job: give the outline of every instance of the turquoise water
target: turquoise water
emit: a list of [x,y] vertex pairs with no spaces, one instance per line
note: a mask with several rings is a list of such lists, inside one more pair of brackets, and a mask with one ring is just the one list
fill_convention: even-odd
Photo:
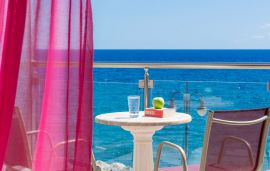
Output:
[[[191,95],[191,115],[194,119],[189,125],[189,163],[199,163],[203,139],[206,120],[207,116],[201,117],[195,112],[199,104],[199,99],[197,94],[200,93],[204,98],[207,107],[212,110],[254,108],[270,106],[270,93],[266,87],[266,82],[270,80],[270,70],[185,70],[163,69],[150,69],[150,78],[155,80],[155,88],[150,91],[151,97],[162,96],[168,104],[169,99],[173,91],[180,91],[185,94],[186,86],[186,81],[188,81],[188,90]],[[94,116],[104,113],[128,110],[127,99],[128,95],[143,95],[143,90],[138,88],[138,80],[143,78],[144,71],[141,69],[94,69]],[[94,123],[94,142],[93,147],[96,158],[102,160],[109,162],[121,162],[127,165],[132,165],[132,138],[130,134],[119,127],[98,124]],[[153,138],[154,152],[156,152],[158,144],[164,140],[173,142],[184,147],[184,125],[178,125],[176,126],[168,126],[156,133]],[[175,165],[180,163],[177,154],[167,149],[162,158],[162,166],[168,166]],[[183,98],[181,94],[177,94],[175,97],[178,112],[183,112]],[[270,143],[268,143],[265,157],[264,170],[270,167],[269,155],[270,153]],[[111,61],[110,53],[107,50],[102,56],[95,57],[102,61]],[[263,53],[259,51],[260,56],[264,56],[260,60],[266,61],[270,59],[270,54],[267,50]],[[238,55],[251,53],[241,51],[236,54]],[[171,55],[175,52],[167,51],[167,54]],[[132,57],[135,52],[130,52]],[[257,53],[251,51],[253,55]],[[229,60],[234,60],[232,56]],[[174,60],[180,60],[175,57]],[[204,60],[208,60],[205,56]],[[155,55],[156,52],[151,55]],[[198,53],[192,52],[198,55]]]

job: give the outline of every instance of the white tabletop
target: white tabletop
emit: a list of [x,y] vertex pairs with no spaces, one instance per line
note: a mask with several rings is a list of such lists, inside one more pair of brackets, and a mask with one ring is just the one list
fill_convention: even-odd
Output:
[[145,112],[140,112],[138,118],[130,118],[128,112],[117,112],[113,113],[110,113],[98,115],[95,119],[97,123],[105,124],[107,125],[126,126],[156,126],[173,125],[182,124],[190,122],[192,119],[190,115],[182,113],[176,113],[175,115],[163,118],[149,117],[147,117],[143,116]]

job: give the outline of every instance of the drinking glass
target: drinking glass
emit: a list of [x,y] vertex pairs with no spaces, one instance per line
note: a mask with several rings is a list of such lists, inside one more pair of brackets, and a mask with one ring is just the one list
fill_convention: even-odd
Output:
[[139,116],[140,99],[140,96],[136,95],[132,95],[128,96],[128,103],[129,113],[131,118],[135,118]]

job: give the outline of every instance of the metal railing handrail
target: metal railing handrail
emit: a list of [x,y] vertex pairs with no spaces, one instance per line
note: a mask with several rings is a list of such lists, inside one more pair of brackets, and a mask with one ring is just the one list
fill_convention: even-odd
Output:
[[[270,69],[270,62],[247,62],[243,63],[239,62],[155,62],[157,63],[151,62],[94,62],[93,65],[94,68],[150,68],[159,69],[157,68],[164,69]],[[34,66],[38,66],[45,67],[47,63],[45,62],[47,61],[42,61],[32,60],[31,62]],[[78,62],[70,62],[70,66],[73,67],[77,67],[79,66]],[[59,62],[56,66],[64,67],[68,64],[64,62]]]
[[248,62],[244,63],[236,62],[203,62],[205,63],[199,62],[192,62],[188,63],[184,62],[175,62],[165,63],[161,62],[157,63],[150,63],[146,62],[138,63],[139,62],[134,63],[130,62],[131,63],[121,62],[94,62],[94,68],[143,68],[164,69],[270,69],[270,62],[264,62],[266,63],[258,62]]

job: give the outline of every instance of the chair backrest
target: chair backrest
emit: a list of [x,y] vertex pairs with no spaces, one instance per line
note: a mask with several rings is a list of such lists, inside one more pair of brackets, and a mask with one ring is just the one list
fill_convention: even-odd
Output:
[[[45,131],[35,130],[28,132],[26,132],[25,126],[22,117],[21,113],[18,107],[15,107],[14,110],[13,114],[11,127],[10,134],[8,141],[8,143],[5,155],[5,161],[4,161],[7,168],[11,168],[14,166],[20,166],[31,169],[32,167],[32,156],[28,139],[27,135],[28,136],[36,135],[41,133],[45,135],[45,139],[50,146],[52,151],[51,150],[51,155],[55,157],[57,156],[57,150],[58,150],[65,147],[65,145],[71,144],[77,142],[74,140],[64,141],[57,144],[53,147],[53,142],[48,132]],[[88,170],[89,167],[90,169],[90,162],[81,163],[77,162],[80,164],[73,167],[78,168],[78,170]],[[89,162],[91,159],[92,170],[94,171],[98,168],[96,165],[93,153],[93,151],[91,155]],[[77,139],[78,143],[83,143],[84,145],[88,145],[90,144],[86,141],[81,139]],[[61,166],[63,162],[60,162],[59,167]]]
[[261,170],[265,148],[268,131],[270,112],[268,108],[263,108],[261,109],[242,110],[224,111],[210,111],[209,114],[205,134],[204,143],[201,162],[200,171],[219,171],[226,170],[235,171],[233,170],[254,171]]
[[[75,140],[76,139],[72,139],[70,140],[61,142],[56,144],[53,148],[50,161],[50,170],[64,170],[65,167],[66,157],[63,156],[63,154],[66,154],[62,151],[66,149],[66,145],[69,148],[74,146],[76,142],[81,145],[78,146],[85,146],[89,149],[90,149],[89,144],[89,142],[83,139],[79,139]],[[98,166],[97,168],[95,160],[93,152],[93,150],[90,157],[89,155],[89,159],[85,158],[85,157],[88,153],[89,152],[85,151],[81,153],[86,153],[84,154],[79,154],[83,157],[77,160],[77,164],[73,165],[74,159],[71,159],[75,156],[73,156],[74,152],[71,152],[71,156],[68,157],[68,162],[67,169],[70,170],[73,168],[76,170],[85,171],[89,170],[90,167],[92,171],[96,171],[98,170]]]
[[30,148],[29,147],[27,138],[26,131],[23,120],[22,119],[21,113],[18,107],[15,107],[14,109],[11,127],[10,131],[10,135],[8,141],[7,149],[5,155],[5,161],[4,161],[7,166],[21,166],[25,167],[30,168],[32,167],[31,156]]

